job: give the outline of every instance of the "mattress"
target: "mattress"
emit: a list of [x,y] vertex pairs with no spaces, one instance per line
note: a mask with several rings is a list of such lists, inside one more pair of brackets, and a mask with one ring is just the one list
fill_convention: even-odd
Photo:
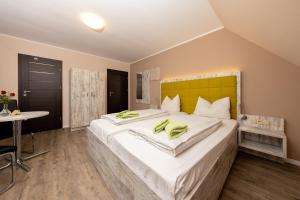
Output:
[[[113,135],[123,131],[131,129],[129,128],[131,127],[136,127],[142,120],[133,122],[121,125],[117,125],[113,123],[109,120],[105,119],[96,119],[98,120],[94,120],[91,122],[89,127],[92,132],[105,144],[107,144],[108,138]],[[182,112],[179,112],[175,113],[166,113],[171,116],[182,115],[187,115],[186,113]],[[153,119],[154,118],[149,118],[151,119],[143,119],[146,120],[144,121]]]
[[136,117],[129,118],[123,119],[117,118],[115,117],[116,113],[104,115],[101,116],[101,118],[111,121],[111,123],[115,124],[116,125],[122,125],[138,121],[147,120],[145,119],[150,119],[154,118],[168,115],[169,113],[160,109],[146,109],[144,110],[135,110],[140,114]]
[[142,180],[146,183],[151,190],[157,194],[160,198],[165,200],[182,199],[191,199],[203,180],[227,146],[231,136],[237,132],[237,121],[233,120],[223,120],[221,127],[216,131],[178,156],[174,157],[161,151],[142,139],[129,133],[129,131],[124,131],[109,138],[108,145],[111,150]]

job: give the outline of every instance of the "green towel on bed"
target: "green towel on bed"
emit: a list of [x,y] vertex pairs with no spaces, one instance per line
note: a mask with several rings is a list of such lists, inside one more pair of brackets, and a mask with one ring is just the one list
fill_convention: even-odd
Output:
[[125,112],[117,116],[117,118],[125,119],[139,116],[139,113],[134,111],[129,111]]
[[123,110],[125,111],[122,111],[116,114],[117,119],[120,115],[121,116],[126,113],[130,111],[127,110]]
[[173,121],[169,121],[169,122],[165,128],[165,130],[168,135],[170,139],[174,139],[179,137],[186,132],[187,132],[187,125],[183,124],[179,124]]
[[155,123],[153,127],[154,134],[155,133],[159,133],[164,130],[167,125],[168,123],[169,125],[169,119],[162,119],[164,120],[160,120],[156,122]]

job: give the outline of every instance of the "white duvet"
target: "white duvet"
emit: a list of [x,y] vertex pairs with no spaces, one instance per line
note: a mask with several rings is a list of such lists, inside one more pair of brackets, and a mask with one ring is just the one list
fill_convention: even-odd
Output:
[[131,134],[127,131],[117,134],[110,138],[109,144],[109,148],[153,191],[162,199],[167,200],[187,200],[191,199],[219,157],[227,146],[232,142],[236,143],[236,132],[237,122],[234,120],[223,120],[222,125],[213,133],[176,157],[170,155],[165,153],[139,137]]
[[[139,121],[137,121],[133,122],[119,125],[117,125],[113,123],[109,120],[103,118],[101,119],[93,120],[90,124],[89,128],[103,143],[107,144],[108,142],[109,137],[111,137],[115,134],[117,134],[123,131],[128,130],[132,127],[141,126],[143,123],[145,121],[152,120],[156,121],[154,120],[156,119],[144,119],[144,121],[141,118]],[[167,116],[183,115],[187,115],[186,113],[182,112],[174,112],[176,113],[171,113]]]
[[[154,146],[167,153],[173,156],[177,156],[178,155],[195,144],[202,140],[214,132],[222,125],[222,121],[218,119],[212,118],[206,118],[195,115],[172,115],[150,120],[144,121],[134,126],[130,127],[129,132],[130,133],[140,137]],[[153,124],[157,121],[163,119],[169,119],[179,123],[187,124],[188,128],[186,133],[179,137],[171,140],[165,131],[163,131],[157,134],[153,133]]]
[[90,124],[89,129],[105,144],[107,144],[108,140],[108,138],[114,134],[118,134],[117,133],[122,131],[129,130],[130,126],[133,125],[138,122],[136,122],[122,125],[116,125],[112,123],[111,122],[111,121],[104,119],[96,119],[98,120],[93,120]]
[[103,119],[109,120],[110,122],[116,125],[121,125],[130,123],[147,119],[151,119],[154,118],[168,115],[169,113],[160,109],[147,109],[143,110],[138,110],[134,111],[139,113],[139,116],[125,119],[116,118],[116,113],[104,115],[101,116],[102,120]]

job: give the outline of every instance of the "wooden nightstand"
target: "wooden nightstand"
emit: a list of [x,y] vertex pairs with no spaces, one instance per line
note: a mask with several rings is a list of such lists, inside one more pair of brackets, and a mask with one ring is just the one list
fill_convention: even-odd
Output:
[[286,136],[284,132],[284,118],[279,118],[262,116],[246,115],[248,119],[241,121],[239,129],[238,142],[239,146],[248,149],[266,154],[273,156],[279,157],[285,159],[287,158],[287,141]]

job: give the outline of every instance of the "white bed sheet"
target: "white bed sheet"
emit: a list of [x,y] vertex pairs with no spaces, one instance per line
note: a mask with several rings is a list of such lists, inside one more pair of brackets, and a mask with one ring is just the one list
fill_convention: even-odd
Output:
[[[175,157],[214,132],[222,125],[222,120],[213,118],[206,118],[195,115],[172,115],[164,117],[158,118],[142,122],[131,128],[130,129],[130,133],[139,136],[154,146],[167,153]],[[186,133],[179,137],[174,139],[170,140],[168,134],[164,131],[157,134],[153,134],[153,125],[156,121],[164,119],[168,119],[176,122],[182,124],[186,124],[188,128]]]
[[[129,123],[121,125],[116,125],[109,120],[105,119],[100,119],[94,120],[91,122],[89,127],[92,132],[105,144],[107,144],[108,138],[113,135],[123,131],[128,130],[131,128],[129,127],[134,127],[138,125],[138,124],[142,122],[140,121],[153,120],[153,118],[149,119],[147,119],[139,121]],[[172,113],[168,113],[168,116],[187,115],[186,113],[182,112],[176,112]],[[167,115],[163,115],[166,117],[167,117]],[[163,116],[159,116],[157,117],[161,117]]]
[[116,115],[117,113],[102,115],[101,118],[111,121],[111,123],[115,124],[116,125],[122,125],[139,121],[155,118],[163,116],[169,115],[169,113],[160,109],[146,109],[142,110],[134,110],[140,114],[137,117],[127,118],[126,119],[116,118]]
[[161,199],[167,200],[171,200],[191,199],[197,189],[203,180],[226,147],[232,134],[236,134],[237,124],[236,120],[223,120],[222,126],[215,132],[203,140],[181,154],[177,157],[174,157],[161,151],[142,139],[129,133],[128,131],[123,131],[122,134],[116,134],[112,137],[109,138],[108,145],[111,150],[140,178],[147,184],[149,188],[155,192]]

